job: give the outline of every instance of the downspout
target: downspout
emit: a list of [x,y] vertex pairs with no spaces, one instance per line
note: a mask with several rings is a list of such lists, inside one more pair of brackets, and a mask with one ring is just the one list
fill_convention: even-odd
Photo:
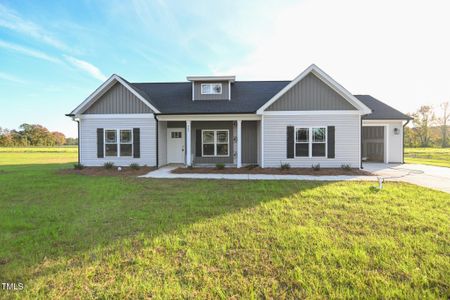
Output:
[[154,113],[154,118],[156,121],[156,167],[159,168],[159,122],[156,115]]
[[363,169],[363,132],[362,127],[363,121],[363,117],[367,115],[367,114],[365,115],[360,115],[360,169]]
[[78,136],[77,142],[78,146],[78,165],[80,165],[80,151],[81,153],[80,146],[80,121],[78,120],[74,120],[77,122]]
[[403,126],[402,135],[402,141],[403,139],[402,146],[402,164],[406,163],[404,161],[404,152],[405,154],[404,150],[405,146],[404,148],[405,140],[405,133],[404,135],[405,128],[410,121],[410,120],[409,118]]

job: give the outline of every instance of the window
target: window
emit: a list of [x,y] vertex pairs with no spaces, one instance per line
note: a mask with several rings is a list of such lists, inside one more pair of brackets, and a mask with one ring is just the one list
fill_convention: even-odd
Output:
[[297,128],[296,130],[295,143],[296,141],[295,150],[295,156],[300,157],[309,157],[309,128]]
[[296,127],[295,130],[295,157],[326,157],[326,133],[327,135],[326,127]]
[[115,130],[105,130],[105,156],[118,156],[117,139],[117,131]]
[[229,130],[202,130],[202,156],[216,156],[220,157],[229,155]]
[[322,127],[318,128],[312,128],[312,156],[315,157],[322,157],[326,155],[326,128]]
[[105,156],[116,157],[123,157],[132,156],[133,150],[133,141],[132,130],[128,129],[121,130],[111,129],[106,129],[105,132]]
[[182,138],[182,132],[171,132],[171,138]]
[[220,83],[209,83],[205,84],[201,84],[201,94],[222,94],[222,84]]
[[130,130],[120,130],[120,156],[132,156],[132,131]]

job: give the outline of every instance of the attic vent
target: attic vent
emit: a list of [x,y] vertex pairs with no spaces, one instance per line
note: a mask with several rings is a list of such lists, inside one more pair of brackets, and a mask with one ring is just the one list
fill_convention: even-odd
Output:
[[220,83],[205,83],[201,84],[201,94],[204,95],[218,94],[222,94],[222,84]]

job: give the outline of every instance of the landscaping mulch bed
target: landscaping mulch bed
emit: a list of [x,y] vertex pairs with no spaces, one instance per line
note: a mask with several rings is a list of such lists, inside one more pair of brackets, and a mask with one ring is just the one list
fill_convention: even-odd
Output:
[[137,170],[127,167],[122,167],[122,171],[118,171],[117,166],[110,169],[107,169],[103,167],[86,167],[82,170],[70,169],[60,170],[59,172],[63,174],[73,174],[93,176],[138,176],[146,174],[151,171],[156,169],[153,167],[141,167]]
[[348,170],[340,168],[322,168],[319,170],[314,170],[311,168],[293,168],[285,170],[281,170],[280,168],[263,168],[257,167],[249,168],[245,167],[241,168],[226,168],[222,169],[212,168],[197,168],[178,168],[173,170],[172,173],[182,174],[186,173],[217,174],[258,174],[281,175],[306,175],[325,176],[348,175],[369,176],[374,174],[367,171],[362,170],[354,168]]

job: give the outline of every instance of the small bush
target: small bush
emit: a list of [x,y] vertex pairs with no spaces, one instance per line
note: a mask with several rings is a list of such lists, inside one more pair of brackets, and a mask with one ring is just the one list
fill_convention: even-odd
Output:
[[341,168],[346,171],[350,171],[351,169],[351,165],[349,164],[343,164],[342,163]]
[[258,167],[258,165],[256,164],[249,164],[251,165],[247,165],[245,168],[249,170],[251,170]]
[[289,170],[291,167],[289,163],[281,163],[280,169],[283,170]]
[[225,168],[225,164],[223,163],[216,163],[216,169],[221,170],[223,170]]
[[86,167],[82,164],[78,163],[77,164],[73,164],[75,165],[73,166],[75,170],[81,170],[85,168]]
[[194,167],[191,165],[190,165],[186,167],[188,168],[186,169],[192,170]]
[[130,168],[134,170],[138,170],[140,169],[140,165],[137,163],[131,163],[129,166]]
[[104,168],[107,169],[112,169],[114,167],[114,163],[112,162],[105,162],[104,164]]
[[314,171],[319,171],[321,167],[320,168],[320,163],[316,163],[318,164],[314,164],[313,163],[312,168]]

